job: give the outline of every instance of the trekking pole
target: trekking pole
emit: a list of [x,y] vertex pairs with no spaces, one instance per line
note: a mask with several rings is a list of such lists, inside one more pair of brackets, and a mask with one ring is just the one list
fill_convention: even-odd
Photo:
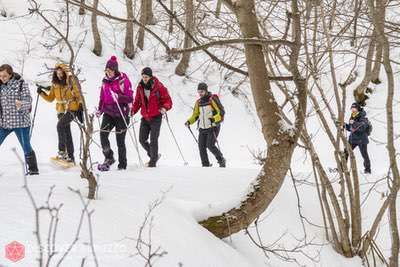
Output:
[[37,94],[35,106],[34,111],[33,120],[32,118],[32,123],[30,131],[30,139],[31,139],[35,123],[35,122],[37,111],[39,99],[39,96],[41,95]]
[[126,121],[125,117],[119,104],[116,97],[114,92],[111,91],[111,93],[112,97],[116,104],[124,122],[127,128],[128,129],[126,129],[130,136],[131,140],[133,143],[136,149],[138,156],[139,162],[141,167],[145,166],[144,165],[143,161],[140,155],[137,138],[136,137],[136,133],[134,125],[132,128],[133,128],[134,136],[132,136],[132,134],[129,130],[129,126]]
[[196,142],[198,145],[198,141],[190,127],[190,125],[186,126],[188,127],[188,129]]
[[216,128],[214,126],[212,130],[212,131],[214,135],[215,139],[218,149],[219,150],[221,151],[217,136],[214,129]]
[[188,162],[186,161],[184,157],[181,149],[174,134],[169,122],[168,116],[169,115],[165,114],[165,118],[167,122],[168,127],[172,135],[176,145],[182,158],[184,162],[184,165],[188,165]]

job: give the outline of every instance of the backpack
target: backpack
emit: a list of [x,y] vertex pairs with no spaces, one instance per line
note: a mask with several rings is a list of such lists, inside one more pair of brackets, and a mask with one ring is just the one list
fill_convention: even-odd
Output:
[[373,128],[372,123],[368,120],[370,119],[366,118],[367,125],[366,132],[368,136],[370,136],[372,132]]
[[214,101],[218,107],[220,111],[221,118],[221,122],[224,121],[225,111],[225,109],[220,100],[219,96],[216,94],[212,94],[214,95],[211,95],[209,99],[209,101],[210,105],[213,99]]

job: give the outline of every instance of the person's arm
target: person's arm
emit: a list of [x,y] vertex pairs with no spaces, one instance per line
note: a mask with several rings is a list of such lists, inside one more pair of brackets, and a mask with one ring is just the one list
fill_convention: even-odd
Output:
[[78,85],[79,87],[78,82],[76,78],[72,78],[72,93],[75,101],[77,102],[81,102],[82,99],[80,91]]
[[190,125],[194,123],[198,120],[200,114],[200,110],[199,106],[198,101],[196,101],[193,111],[192,115],[187,121],[189,124]]
[[160,96],[160,108],[163,108],[168,111],[169,110],[171,109],[173,104],[172,105],[172,100],[170,96],[166,87],[160,82],[160,86],[159,90]]
[[30,112],[32,108],[32,98],[30,93],[28,84],[25,82],[23,82],[21,90],[21,100],[22,104],[20,109],[18,110],[25,112]]
[[125,79],[124,82],[124,89],[123,93],[118,93],[118,102],[121,104],[129,104],[133,102],[133,91],[131,87],[131,81],[130,83],[129,79]]
[[53,84],[50,89],[49,94],[43,93],[45,92],[41,93],[40,92],[40,96],[45,100],[49,102],[53,102],[55,98],[55,87]]
[[132,109],[132,113],[135,114],[138,112],[141,107],[142,103],[141,102],[141,89],[139,85],[136,90],[135,100],[134,101]]
[[366,131],[366,130],[368,126],[367,120],[365,118],[363,119],[362,119],[358,122],[353,124],[353,127],[352,132],[355,133],[357,132],[358,133]]
[[211,99],[211,105],[214,110],[216,113],[211,119],[211,121],[217,123],[221,121],[222,119],[220,108],[218,106],[218,104],[217,104],[215,99]]

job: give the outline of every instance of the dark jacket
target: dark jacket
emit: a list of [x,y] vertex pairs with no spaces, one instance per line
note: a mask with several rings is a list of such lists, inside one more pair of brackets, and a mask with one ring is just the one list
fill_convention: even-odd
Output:
[[[29,127],[31,126],[30,113],[32,101],[28,85],[22,78],[19,74],[14,73],[12,79],[5,84],[0,81],[0,128],[12,129]],[[15,103],[17,99],[18,100],[22,101],[22,107],[18,110]]]
[[368,144],[369,142],[367,131],[368,125],[368,121],[366,117],[366,112],[362,109],[353,119],[352,115],[349,120],[353,120],[353,122],[351,125],[350,123],[345,125],[346,129],[346,130],[350,132],[349,141],[350,144],[358,144],[356,145],[364,144]]
[[[145,86],[142,80],[139,84],[136,91],[136,94],[132,110],[133,114],[136,114],[140,108],[142,117],[146,120],[150,120],[156,117],[161,115],[160,108],[165,108],[168,112],[172,107],[172,100],[170,96],[166,87],[154,76],[149,82],[150,84],[149,88],[145,88]],[[148,99],[146,96],[145,90],[150,90]]]

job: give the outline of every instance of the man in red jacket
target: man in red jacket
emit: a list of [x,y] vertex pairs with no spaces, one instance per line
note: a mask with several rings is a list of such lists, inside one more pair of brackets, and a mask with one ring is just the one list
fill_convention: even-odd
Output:
[[[144,149],[146,150],[150,160],[147,165],[149,167],[156,167],[156,164],[159,158],[158,149],[158,140],[162,121],[162,117],[166,112],[172,108],[172,101],[167,89],[157,78],[153,76],[152,69],[147,67],[142,70],[142,79],[137,87],[136,94],[132,110],[133,114],[136,114],[140,108],[142,117],[141,122],[139,136],[139,141]],[[150,135],[150,144],[148,140]]]

